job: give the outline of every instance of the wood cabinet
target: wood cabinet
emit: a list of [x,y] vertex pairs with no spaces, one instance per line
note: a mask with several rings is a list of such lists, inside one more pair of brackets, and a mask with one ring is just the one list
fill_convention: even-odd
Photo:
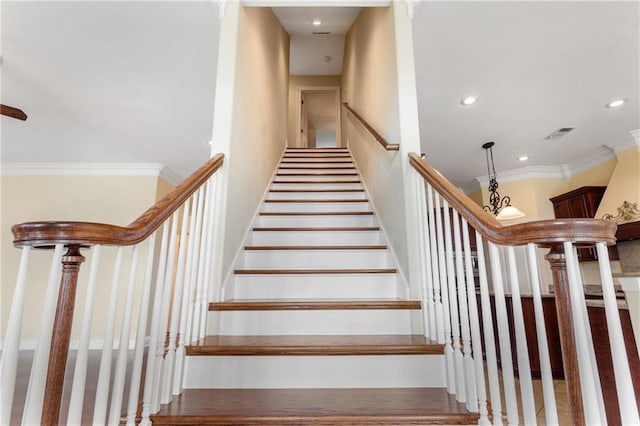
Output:
[[[606,186],[586,186],[554,197],[550,199],[553,205],[555,218],[594,218],[599,205],[606,190]],[[597,260],[596,247],[578,248],[578,257],[579,261],[590,261]],[[611,260],[618,260],[618,254],[615,245],[609,248],[609,256]]]

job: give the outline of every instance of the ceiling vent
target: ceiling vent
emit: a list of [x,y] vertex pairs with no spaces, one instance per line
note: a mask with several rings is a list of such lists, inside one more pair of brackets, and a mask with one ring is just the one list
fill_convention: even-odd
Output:
[[316,35],[328,35],[331,33],[327,31],[323,32],[314,32],[311,34]]
[[563,127],[558,129],[546,137],[544,138],[547,140],[555,140],[560,138],[564,136],[571,131],[575,129],[575,127]]

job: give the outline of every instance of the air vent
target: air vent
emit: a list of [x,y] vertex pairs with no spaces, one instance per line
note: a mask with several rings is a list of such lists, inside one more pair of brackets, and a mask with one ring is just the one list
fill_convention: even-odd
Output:
[[558,129],[546,137],[545,138],[545,139],[550,140],[554,140],[558,139],[562,137],[571,131],[575,129],[574,127],[564,127]]
[[327,31],[323,32],[314,32],[311,34],[316,35],[328,35],[331,33]]

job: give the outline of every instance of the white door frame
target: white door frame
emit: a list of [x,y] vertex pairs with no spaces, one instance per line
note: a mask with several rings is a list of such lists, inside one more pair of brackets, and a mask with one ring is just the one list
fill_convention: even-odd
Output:
[[301,121],[301,105],[303,92],[334,92],[335,94],[336,127],[336,147],[341,146],[341,131],[340,88],[339,86],[301,86],[298,88],[297,105],[297,115],[296,142],[298,147],[302,147],[302,140],[300,130],[302,128]]

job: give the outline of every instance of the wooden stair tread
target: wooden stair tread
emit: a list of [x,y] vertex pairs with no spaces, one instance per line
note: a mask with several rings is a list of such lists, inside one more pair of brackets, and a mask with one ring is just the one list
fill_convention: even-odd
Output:
[[270,192],[277,193],[327,193],[336,192],[340,193],[345,192],[365,192],[365,189],[270,189],[269,193]]
[[354,212],[260,212],[259,215],[264,216],[313,216],[317,215],[322,216],[345,215],[371,215],[375,214],[371,211],[356,211]]
[[419,354],[440,355],[444,353],[444,345],[428,340],[422,335],[272,335],[250,336],[214,335],[203,338],[198,344],[187,346],[187,355],[320,355],[364,355]]
[[311,250],[309,251],[318,250],[386,250],[388,247],[385,245],[355,245],[333,246],[325,245],[303,246],[281,246],[283,245],[277,246],[274,245],[270,246],[245,246],[244,249],[247,250],[294,250]]
[[222,302],[211,302],[209,305],[209,310],[214,311],[232,311],[265,310],[357,310],[376,309],[413,310],[420,309],[421,305],[420,301],[392,299],[379,299],[375,300],[359,299],[323,300],[293,300],[271,299],[269,300],[230,300]]
[[295,180],[289,181],[275,180],[271,183],[278,184],[337,184],[358,183],[362,182],[358,179],[352,179],[350,180]]
[[351,164],[354,162],[347,156],[342,156],[338,157],[284,157],[280,164],[308,164],[308,165],[325,163],[330,164]]
[[299,169],[306,169],[313,170],[317,169],[336,170],[350,169],[354,169],[354,165],[341,165],[341,164],[334,166],[329,166],[321,164],[307,163],[303,164],[289,165],[289,163],[281,163],[278,170]]
[[186,389],[169,404],[161,406],[160,412],[151,416],[153,424],[194,425],[223,424],[262,425],[350,425],[477,424],[479,414],[468,412],[464,404],[458,402],[442,388],[389,388],[385,389]]
[[343,227],[253,227],[252,230],[257,232],[261,231],[278,232],[296,232],[319,231],[343,231],[347,232],[360,231],[364,232],[371,231],[379,231],[380,227],[375,226],[369,227],[347,227],[341,226]]
[[376,269],[235,269],[234,273],[238,275],[317,275],[352,274],[393,274],[397,273],[397,269],[393,268],[380,268]]
[[263,201],[266,203],[343,203],[364,202],[368,202],[368,199],[268,199]]
[[310,171],[304,173],[300,172],[292,173],[279,173],[281,172],[276,173],[276,176],[290,176],[294,177],[309,176],[357,176],[357,172],[344,172],[340,171],[339,173],[317,172]]

